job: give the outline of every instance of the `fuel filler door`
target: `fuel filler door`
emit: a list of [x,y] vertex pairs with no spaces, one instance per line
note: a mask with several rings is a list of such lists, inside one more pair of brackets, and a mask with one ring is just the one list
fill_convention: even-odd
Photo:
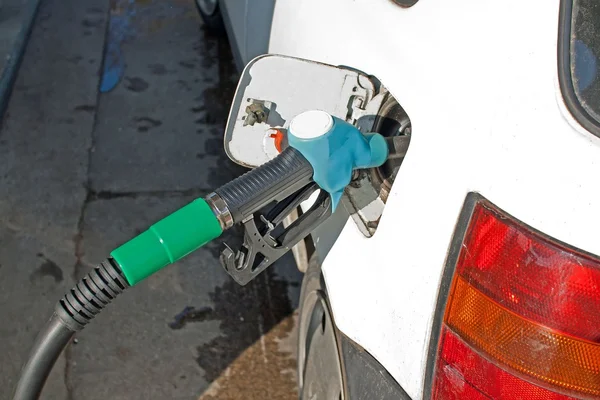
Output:
[[[410,136],[410,120],[398,103],[377,78],[348,67],[329,65],[307,60],[278,55],[265,55],[253,59],[245,68],[240,79],[230,112],[224,138],[225,150],[230,159],[239,164],[251,168],[261,165],[273,158],[287,146],[286,135],[288,125],[292,118],[303,112],[316,109],[324,111],[357,126],[361,132],[378,132],[387,137],[397,136],[404,140],[398,144],[407,148]],[[335,229],[330,226],[336,222],[327,222],[321,230],[341,230],[348,216],[352,216],[364,236],[371,236],[375,231],[402,157],[389,161],[382,167],[369,170],[355,171],[352,182],[346,189],[342,201],[343,207]],[[322,235],[324,240],[323,251],[319,251],[319,238],[315,239],[316,231],[313,236],[318,251],[326,253],[334,242],[326,239],[332,236],[332,232]]]

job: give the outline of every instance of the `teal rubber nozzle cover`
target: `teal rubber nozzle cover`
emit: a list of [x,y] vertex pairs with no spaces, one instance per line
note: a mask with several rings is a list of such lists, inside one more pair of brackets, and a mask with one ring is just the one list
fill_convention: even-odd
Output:
[[353,169],[380,167],[387,159],[389,151],[388,146],[383,136],[377,133],[369,133],[364,135],[353,125],[319,110],[311,110],[303,113],[295,117],[290,123],[288,134],[289,144],[300,152],[311,164],[314,170],[313,179],[320,187],[331,195],[333,211],[341,199],[344,188],[350,183]]
[[210,207],[204,199],[197,199],[156,223],[147,230],[114,250],[111,255],[119,265],[129,284],[134,285],[164,267],[178,260],[221,235],[222,229],[219,222]]

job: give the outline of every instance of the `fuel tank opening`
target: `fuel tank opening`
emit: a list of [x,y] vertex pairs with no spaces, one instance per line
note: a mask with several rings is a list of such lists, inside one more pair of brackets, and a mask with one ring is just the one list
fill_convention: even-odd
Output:
[[[391,138],[401,136],[405,136],[410,142],[411,129],[411,122],[406,112],[392,95],[388,93],[387,97],[384,101],[378,114],[375,121],[373,131],[379,133],[387,138]],[[371,178],[373,186],[379,191],[380,196],[385,204],[390,191],[403,160],[403,156],[399,158],[390,158],[380,167],[371,169]]]
[[368,238],[375,234],[393,184],[404,157],[409,148],[411,133],[411,122],[408,115],[396,99],[383,85],[379,84],[377,94],[371,101],[369,109],[356,121],[356,125],[364,132],[375,132],[384,136],[391,152],[386,162],[381,167],[355,170],[351,183],[346,187],[345,206],[361,231]]

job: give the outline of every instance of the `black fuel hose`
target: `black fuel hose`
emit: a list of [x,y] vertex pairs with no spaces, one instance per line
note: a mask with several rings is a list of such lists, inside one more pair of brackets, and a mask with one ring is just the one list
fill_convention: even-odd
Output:
[[40,394],[46,380],[56,361],[60,354],[76,332],[70,330],[56,314],[54,314],[39,333],[28,360],[22,370],[20,379],[13,398],[16,400],[37,399]]
[[14,400],[34,400],[38,399],[46,380],[56,361],[75,333],[83,328],[106,306],[129,286],[122,274],[119,267],[114,260],[108,259],[96,267],[90,272],[56,304],[54,313],[38,335],[27,362],[24,366],[13,397]]

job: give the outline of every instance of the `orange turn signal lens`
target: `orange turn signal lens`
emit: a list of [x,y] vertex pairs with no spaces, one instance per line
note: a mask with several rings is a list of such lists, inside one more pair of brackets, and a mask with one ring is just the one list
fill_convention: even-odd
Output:
[[506,368],[519,372],[529,380],[535,381],[540,385],[562,390],[579,396],[583,394],[595,396],[600,396],[600,345],[560,333],[524,318],[498,304],[467,282],[461,275],[455,277],[453,290],[447,310],[445,324],[469,345]]

